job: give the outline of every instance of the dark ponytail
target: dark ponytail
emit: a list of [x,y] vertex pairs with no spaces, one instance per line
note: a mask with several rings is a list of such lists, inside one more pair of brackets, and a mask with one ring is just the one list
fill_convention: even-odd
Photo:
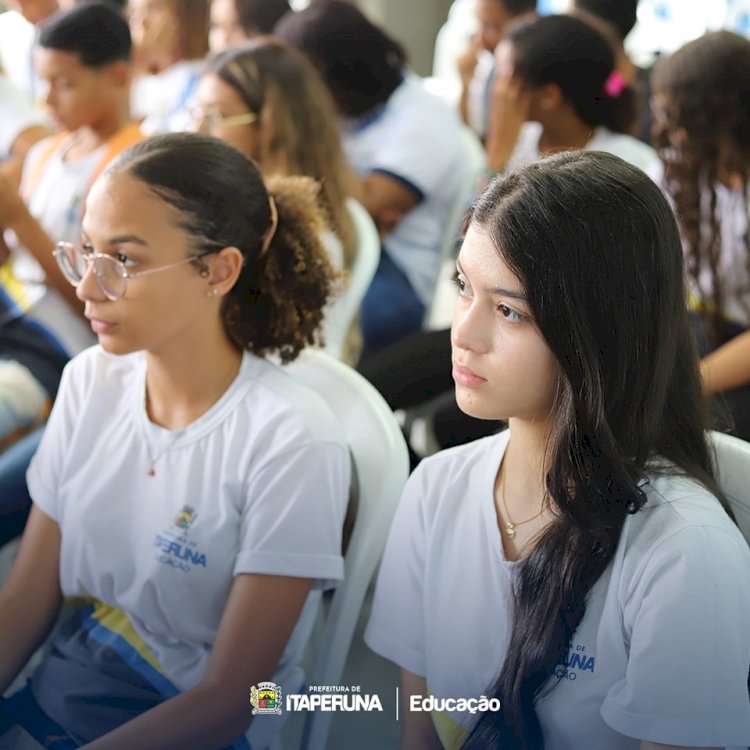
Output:
[[603,126],[615,132],[631,133],[635,127],[637,112],[637,94],[616,69],[614,51],[604,36],[586,22],[569,15],[549,15],[516,21],[508,30],[506,37],[512,45],[514,74],[534,87],[552,83],[559,87],[563,96],[585,123],[592,126]]
[[535,703],[557,685],[573,636],[585,614],[587,595],[613,559],[627,515],[636,513],[645,505],[644,481],[656,472],[681,473],[699,480],[727,507],[715,485],[704,429],[705,421],[696,354],[689,326],[683,281],[682,249],[673,214],[661,191],[645,174],[615,156],[595,151],[556,155],[492,183],[473,209],[471,220],[485,231],[509,268],[521,280],[537,327],[558,361],[559,390],[550,423],[554,426],[546,451],[546,501],[555,517],[520,564],[514,590],[513,624],[507,654],[498,679],[488,690],[500,700],[501,711],[480,716],[463,747],[472,750],[538,750],[545,745]]
[[[140,181],[177,211],[179,224],[191,237],[195,253],[218,252],[226,247],[237,247],[244,255],[244,264],[237,282],[225,299],[222,314],[227,333],[238,346],[261,356],[276,352],[284,363],[293,360],[305,346],[322,342],[319,332],[326,304],[333,293],[337,278],[320,239],[324,224],[318,205],[318,184],[310,178],[269,178],[268,190],[257,167],[240,152],[219,139],[192,133],[174,133],[151,138],[127,150],[108,168],[108,172],[125,173]],[[194,263],[200,269],[201,259]]]

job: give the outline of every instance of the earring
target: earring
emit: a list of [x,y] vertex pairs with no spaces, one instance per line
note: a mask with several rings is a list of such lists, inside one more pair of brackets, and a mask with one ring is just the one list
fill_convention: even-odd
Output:
[[210,273],[210,269],[206,266],[205,266],[200,270],[199,274],[201,278],[205,279],[209,277]]
[[216,297],[218,294],[218,288],[214,287],[210,289],[210,290],[207,294],[208,297]]

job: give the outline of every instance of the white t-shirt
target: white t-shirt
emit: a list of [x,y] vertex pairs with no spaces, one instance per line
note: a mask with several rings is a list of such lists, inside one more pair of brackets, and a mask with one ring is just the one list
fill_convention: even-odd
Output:
[[[715,212],[721,232],[721,242],[718,271],[724,289],[724,302],[723,313],[726,318],[746,328],[750,327],[750,274],[748,252],[748,233],[750,229],[748,219],[750,207],[742,191],[717,183],[714,187],[716,202]],[[712,300],[712,276],[708,263],[703,263],[697,283],[689,273],[687,277],[692,294],[698,299]],[[701,197],[701,208],[703,220],[701,229],[704,241],[708,242],[711,230],[709,221],[711,196],[709,190],[703,190]],[[650,176],[660,185],[674,207],[674,203],[664,179],[663,165],[659,160],[649,171]]]
[[26,130],[32,127],[45,124],[44,119],[33,107],[29,97],[21,91],[4,75],[0,73],[0,161],[7,158],[16,139]]
[[131,89],[131,111],[135,119],[145,118],[141,124],[141,129],[147,136],[168,132],[177,132],[189,129],[191,121],[187,110],[192,101],[204,64],[202,60],[184,60],[176,63],[158,74],[141,75],[134,79]]
[[7,11],[0,14],[0,67],[16,87],[27,94],[30,101],[34,101],[39,95],[39,84],[33,60],[33,50],[36,33],[34,25],[30,23],[19,13],[15,11]]
[[[66,148],[56,148],[40,171],[36,166],[38,161],[49,148],[49,142],[46,138],[32,147],[25,162],[22,180],[22,193],[29,194],[28,209],[53,241],[79,242],[81,237],[81,223],[83,204],[94,171],[105,154],[106,145],[75,161],[65,160]],[[97,342],[86,320],[74,310],[57,291],[47,286],[44,272],[38,262],[18,241],[13,232],[6,232],[6,239],[13,252],[13,258],[10,266],[12,275],[18,283],[8,290],[22,310],[46,327],[71,354],[75,354]]]
[[[610,153],[647,172],[651,170],[658,159],[656,151],[648,145],[629,135],[613,132],[601,126],[595,129],[593,136],[583,149],[589,151],[601,151]],[[525,122],[522,126],[515,148],[507,164],[507,170],[518,169],[539,160],[542,156],[539,151],[539,142],[542,132],[542,125],[537,122]]]
[[460,122],[456,113],[442,100],[428,92],[416,76],[407,73],[403,82],[393,93],[378,116],[344,130],[343,144],[346,156],[359,175],[363,177],[373,172],[381,172],[408,186],[422,201],[405,214],[395,228],[383,241],[384,247],[395,264],[403,271],[420,300],[427,306],[432,299],[439,271],[441,249],[446,232],[456,230],[446,225],[463,186],[464,160]]
[[[688,478],[653,478],[645,487],[647,502],[642,510],[626,519],[614,558],[589,595],[586,613],[572,640],[566,663],[559,666],[560,684],[536,706],[548,750],[638,750],[640,739],[667,744],[707,747],[750,744],[750,702],[747,695],[750,652],[750,548],[713,496]],[[499,674],[510,634],[514,571],[520,563],[505,559],[496,515],[493,488],[509,432],[443,452],[422,462],[409,480],[395,517],[381,569],[365,641],[377,652],[425,680],[430,693],[437,698],[477,698],[486,693]],[[432,716],[447,748],[457,748],[472,715],[452,713]]]
[[[184,430],[170,431],[150,423],[145,411],[145,359],[142,353],[115,357],[94,346],[68,364],[44,437],[27,473],[28,486],[34,503],[59,524],[62,536],[60,579],[65,597],[91,597],[122,610],[135,631],[138,647],[150,653],[158,671],[181,691],[196,686],[205,670],[234,577],[243,572],[317,579],[311,600],[316,601],[321,590],[342,578],[341,533],[350,483],[350,457],[334,417],[321,398],[270,362],[245,353],[239,375],[218,402]],[[274,681],[296,693],[304,678],[298,663],[316,608],[308,607],[280,662]],[[253,722],[248,738],[274,729],[272,722]],[[268,626],[261,611],[247,629],[259,635]],[[153,461],[156,475],[147,475]]]

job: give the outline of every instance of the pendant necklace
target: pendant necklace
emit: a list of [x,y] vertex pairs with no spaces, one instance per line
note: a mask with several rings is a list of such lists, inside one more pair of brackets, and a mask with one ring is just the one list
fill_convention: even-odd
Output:
[[505,516],[505,526],[504,531],[508,538],[514,539],[517,533],[517,527],[527,523],[539,517],[544,511],[544,503],[539,511],[532,516],[522,521],[516,522],[512,521],[509,514],[505,497],[505,471],[503,471],[500,484],[500,497]]

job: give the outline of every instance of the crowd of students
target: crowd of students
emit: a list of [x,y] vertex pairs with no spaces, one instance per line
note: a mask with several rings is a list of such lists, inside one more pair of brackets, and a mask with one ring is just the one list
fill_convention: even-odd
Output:
[[[465,443],[423,461],[407,483],[384,557],[365,640],[401,668],[405,708],[411,695],[499,699],[499,711],[404,712],[402,748],[708,748],[750,745],[750,553],[714,475],[708,428],[750,437],[750,41],[728,31],[707,34],[642,72],[622,52],[638,3],[577,0],[566,14],[537,16],[533,0],[476,0],[476,33],[456,63],[463,87],[456,107],[426,90],[399,43],[349,1],[319,0],[293,13],[285,0],[131,0],[127,6],[89,0],[59,8],[50,0],[15,0],[0,18],[0,458],[0,544],[24,532],[12,572],[0,591],[0,693],[7,690],[38,645],[54,634],[29,682],[0,700],[0,747],[97,748],[266,748],[279,728],[273,717],[250,717],[248,686],[271,679],[292,694],[304,686],[301,659],[323,592],[343,577],[342,530],[351,479],[348,452],[329,407],[282,368],[342,325],[349,330],[340,356],[359,369],[397,409],[449,391],[447,444]],[[466,201],[466,129],[482,140],[485,158],[456,259],[457,303],[450,331],[424,331],[457,206]],[[356,200],[370,213],[381,238],[380,260],[356,322],[343,320],[339,300],[359,251],[351,207]],[[255,633],[247,624],[260,612],[273,627]],[[12,55],[3,40],[14,28]]]

